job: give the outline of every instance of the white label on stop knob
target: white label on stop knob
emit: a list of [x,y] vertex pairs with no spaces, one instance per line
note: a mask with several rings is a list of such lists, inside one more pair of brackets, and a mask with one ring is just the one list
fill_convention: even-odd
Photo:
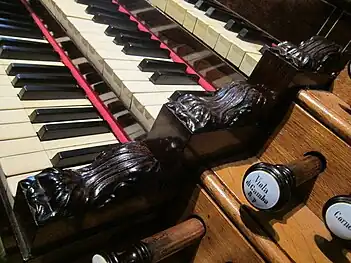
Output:
[[330,231],[335,235],[342,239],[349,240],[351,240],[351,204],[347,203],[339,202],[341,203],[336,203],[330,206],[326,211],[325,217],[326,223]]
[[243,183],[243,189],[245,196],[250,203],[255,207],[259,209],[269,209],[275,206],[279,200],[280,196],[280,189],[278,184],[276,180],[272,175],[267,172],[263,171],[253,171],[247,175]]

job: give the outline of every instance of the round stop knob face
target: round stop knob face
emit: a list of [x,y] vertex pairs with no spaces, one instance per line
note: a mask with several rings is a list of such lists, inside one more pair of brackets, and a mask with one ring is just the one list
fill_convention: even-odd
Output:
[[108,263],[108,261],[102,256],[98,254],[94,255],[92,259],[92,263]]
[[280,188],[278,183],[274,176],[269,173],[269,172],[259,170],[253,171],[248,174],[244,179],[243,184],[243,191],[246,198],[250,203],[252,205],[256,208],[261,210],[265,210],[273,208],[278,202],[280,198]]
[[326,209],[325,214],[325,221],[328,228],[334,235],[342,239],[347,240],[351,240],[351,203],[339,202],[331,205]]

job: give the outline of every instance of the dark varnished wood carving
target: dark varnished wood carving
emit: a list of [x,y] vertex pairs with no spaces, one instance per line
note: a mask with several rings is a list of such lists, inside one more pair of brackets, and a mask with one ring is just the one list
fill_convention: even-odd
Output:
[[[136,186],[145,181],[150,175],[155,176],[161,172],[161,165],[149,149],[146,144],[138,142],[131,142],[125,144],[119,145],[100,154],[93,163],[77,170],[50,168],[44,170],[37,175],[28,178],[19,182],[19,191],[23,191],[31,208],[36,221],[42,224],[54,217],[63,216],[69,216],[77,213],[82,210],[84,211],[90,208],[100,208],[115,200],[120,200],[131,194]],[[177,145],[170,141],[169,147],[164,149],[166,151],[177,151]]]
[[334,7],[320,0],[247,0],[239,1],[229,0],[216,0],[228,8],[262,29],[281,41],[290,41],[295,44],[317,34],[333,11]]
[[342,70],[348,60],[350,56],[341,46],[329,41],[323,37],[318,36],[314,36],[307,40],[302,42],[297,46],[287,41],[281,43],[274,47],[270,47],[272,51],[277,53],[284,58],[289,61],[295,66],[300,69],[305,69],[309,71],[312,71],[330,74],[333,73],[337,73]]
[[[181,184],[182,168],[181,147],[177,138],[165,138],[160,140],[156,139],[142,142],[131,142],[118,145],[100,154],[91,164],[77,170],[52,168],[44,170],[39,174],[20,181],[17,190],[14,209],[19,218],[23,230],[29,241],[28,247],[39,248],[49,243],[83,231],[139,213],[151,212],[167,200],[171,199],[177,191],[177,185]],[[58,234],[54,234],[61,225],[67,226]]]
[[246,124],[251,121],[256,121],[259,117],[257,116],[265,113],[265,108],[274,99],[274,93],[268,92],[263,86],[257,85],[252,85],[242,82],[234,82],[210,95],[205,93],[204,96],[197,96],[193,94],[185,94],[178,97],[177,99],[166,104],[189,130],[193,132],[199,132],[203,130],[213,130],[225,128],[232,128]]

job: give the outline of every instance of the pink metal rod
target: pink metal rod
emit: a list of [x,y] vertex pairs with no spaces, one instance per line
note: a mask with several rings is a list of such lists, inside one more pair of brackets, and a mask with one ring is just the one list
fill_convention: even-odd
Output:
[[42,32],[45,37],[59,55],[61,60],[70,70],[72,74],[77,81],[78,85],[82,87],[86,94],[88,98],[101,115],[103,119],[107,122],[116,138],[122,143],[126,142],[131,141],[130,139],[123,129],[118,123],[117,121],[109,111],[99,97],[94,91],[84,78],[79,71],[74,65],[70,59],[65,53],[50,33],[41,20],[30,7],[26,0],[20,0],[29,12],[31,16]]

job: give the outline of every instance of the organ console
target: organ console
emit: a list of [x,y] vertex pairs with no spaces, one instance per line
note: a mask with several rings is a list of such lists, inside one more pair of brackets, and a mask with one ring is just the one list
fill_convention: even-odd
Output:
[[[30,0],[0,1],[0,160],[1,234],[8,260],[15,262],[121,262],[128,261],[165,262],[350,262],[351,258],[347,244],[333,239],[350,239],[348,234],[351,142],[350,93],[351,81],[349,77],[351,8],[346,1],[331,1],[310,0],[299,3],[295,1],[185,0]],[[244,188],[259,176],[262,181],[257,185],[267,196],[259,199],[267,206],[259,205],[252,188]],[[131,250],[118,249],[133,244],[139,244]],[[101,250],[115,253],[97,254]],[[117,251],[128,251],[120,255]]]

